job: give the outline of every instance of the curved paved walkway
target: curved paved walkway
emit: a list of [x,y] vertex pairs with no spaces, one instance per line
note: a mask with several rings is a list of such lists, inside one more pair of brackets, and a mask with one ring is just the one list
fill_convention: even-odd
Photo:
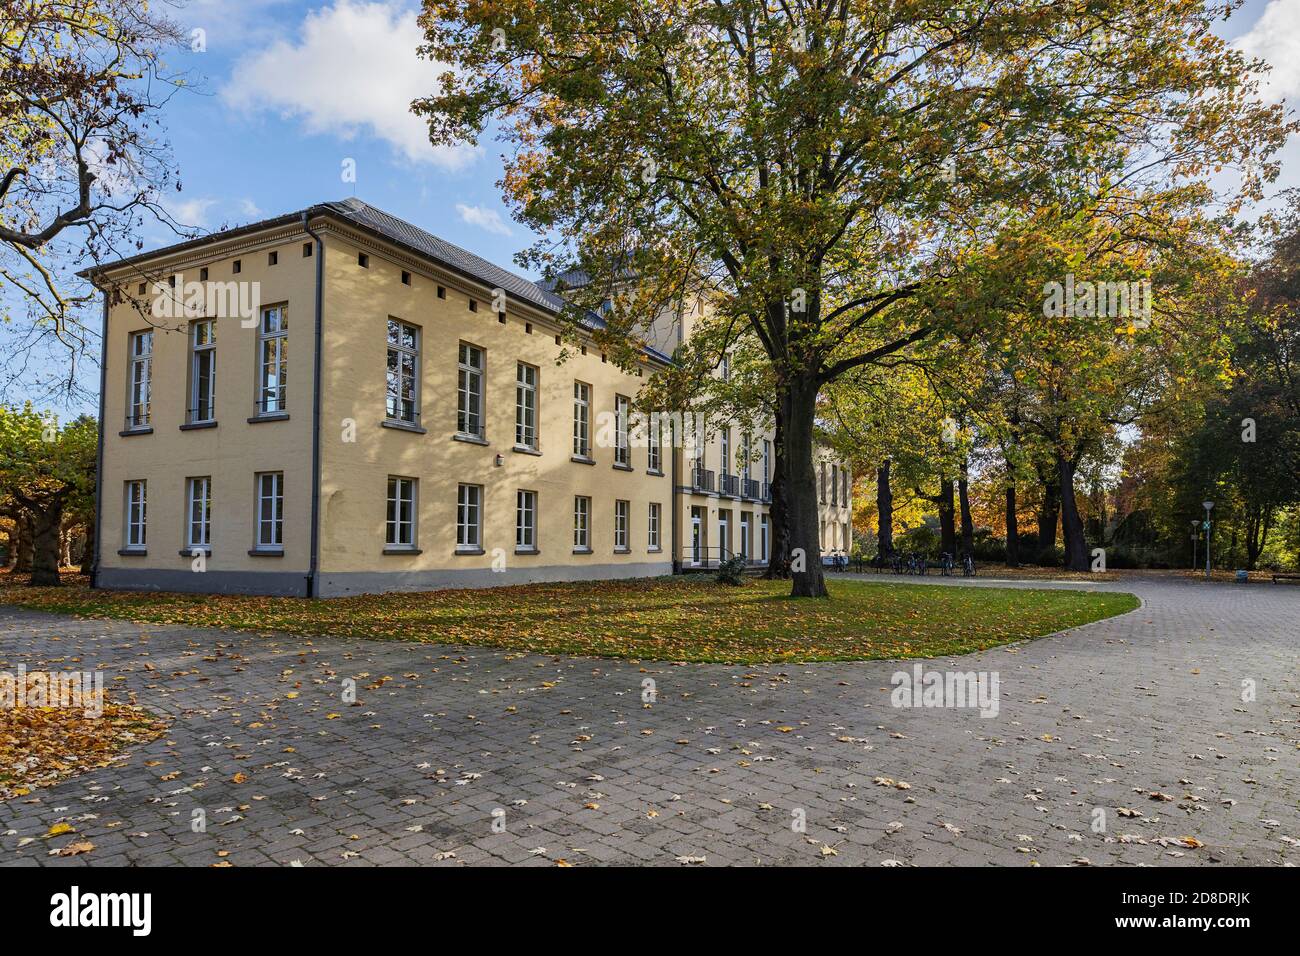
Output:
[[[0,864],[456,864],[735,863],[850,865],[1277,864],[1300,861],[1300,676],[1300,588],[1135,578],[1109,587],[1135,592],[1145,606],[1130,614],[1037,641],[925,664],[928,668],[999,672],[1000,712],[991,719],[958,709],[893,709],[889,677],[913,662],[761,666],[667,665],[545,657],[493,651],[75,620],[0,607],[0,670],[105,666],[107,685],[135,690],[140,702],[175,719],[170,733],[112,766],[0,805]],[[72,839],[93,841],[94,852],[66,858],[47,854]],[[359,705],[340,701],[343,678],[357,679]],[[69,822],[75,835],[44,838],[56,822]],[[641,701],[645,680],[655,682],[656,702]],[[1255,700],[1242,701],[1243,681],[1255,681]],[[1105,829],[1094,833],[1095,808],[1105,810]],[[204,833],[191,829],[198,810],[207,818]]]

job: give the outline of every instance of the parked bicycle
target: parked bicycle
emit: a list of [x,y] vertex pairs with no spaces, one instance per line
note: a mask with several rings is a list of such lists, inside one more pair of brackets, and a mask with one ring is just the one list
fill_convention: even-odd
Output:
[[947,552],[942,552],[940,560],[941,575],[946,576],[951,576],[955,566],[952,555]]
[[962,568],[964,577],[976,576],[976,570],[973,555],[969,552],[964,552],[962,556]]

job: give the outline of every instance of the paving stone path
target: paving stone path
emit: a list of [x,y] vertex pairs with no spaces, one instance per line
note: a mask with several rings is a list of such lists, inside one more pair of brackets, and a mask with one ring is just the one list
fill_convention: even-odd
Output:
[[[174,720],[168,733],[111,766],[0,804],[0,865],[180,864],[207,865],[557,864],[1084,865],[1286,864],[1300,862],[1300,588],[1136,577],[1095,586],[1136,592],[1144,605],[1133,613],[1036,641],[926,663],[927,669],[998,672],[1000,712],[890,706],[890,676],[913,661],[763,666],[679,665],[551,657],[491,650],[78,620],[0,606],[0,670],[105,668],[109,691],[130,688],[141,704]],[[72,839],[94,842],[95,851],[67,858],[48,854]],[[357,704],[343,702],[344,679],[356,680]],[[59,821],[74,826],[74,835],[44,836]],[[1254,681],[1254,700],[1243,700],[1244,681]],[[969,586],[928,578],[936,586]]]

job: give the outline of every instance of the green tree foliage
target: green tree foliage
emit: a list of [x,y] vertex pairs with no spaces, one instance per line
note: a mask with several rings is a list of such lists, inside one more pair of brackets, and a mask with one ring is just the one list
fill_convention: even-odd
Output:
[[33,551],[31,578],[33,585],[59,585],[60,536],[65,513],[92,514],[93,510],[97,445],[97,424],[90,416],[81,416],[61,427],[52,414],[38,412],[29,404],[22,407],[0,406],[0,508],[15,518],[25,516],[31,523]]
[[781,417],[791,546],[809,557],[792,584],[795,596],[824,596],[812,451],[819,393],[840,375],[907,348],[913,342],[981,319],[962,283],[980,236],[991,233],[1005,203],[1095,194],[1097,181],[1197,175],[1256,156],[1266,161],[1287,135],[1280,108],[1259,104],[1247,62],[1209,30],[1232,4],[1194,0],[1097,0],[1082,6],[1003,0],[927,0],[766,3],[759,0],[426,0],[421,18],[427,55],[451,66],[436,91],[414,104],[437,143],[475,139],[491,126],[512,146],[502,184],[517,216],[549,237],[524,260],[553,272],[578,263],[593,279],[576,302],[595,306],[631,273],[640,280],[618,297],[609,333],[628,347],[665,305],[702,284],[718,293],[721,311],[748,325],[768,356]]

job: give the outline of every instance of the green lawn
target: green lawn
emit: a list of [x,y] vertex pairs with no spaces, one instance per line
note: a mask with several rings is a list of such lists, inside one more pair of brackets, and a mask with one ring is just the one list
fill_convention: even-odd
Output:
[[752,580],[737,588],[718,585],[709,578],[665,578],[635,581],[531,585],[490,589],[394,594],[319,600],[284,598],[91,591],[78,581],[62,588],[29,588],[0,575],[0,602],[79,615],[160,623],[496,647],[529,652],[679,661],[752,663],[947,656],[1036,637],[1133,610],[1139,602],[1130,594],[1064,590],[960,587],[832,580],[830,600],[793,600],[787,597],[789,583]]

